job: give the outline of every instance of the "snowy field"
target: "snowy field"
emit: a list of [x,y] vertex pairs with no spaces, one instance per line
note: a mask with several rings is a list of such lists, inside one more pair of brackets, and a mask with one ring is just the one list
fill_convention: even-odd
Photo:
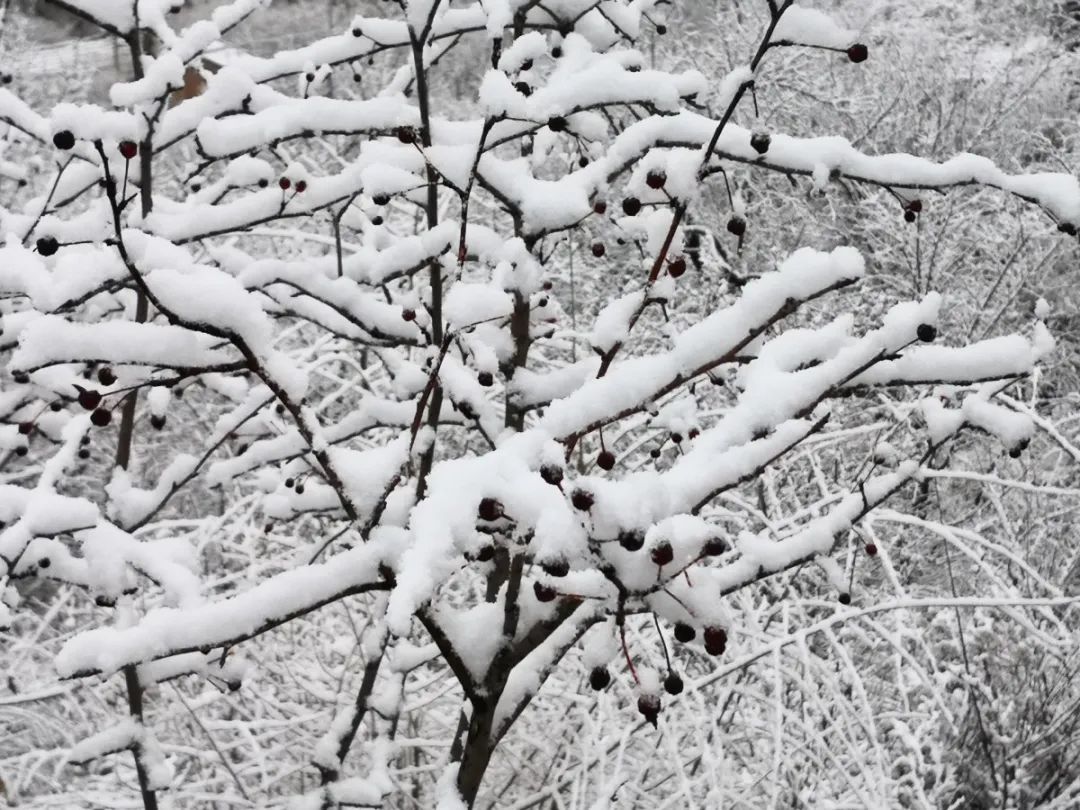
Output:
[[770,809],[1080,810],[1080,10],[1062,0],[866,0],[0,0],[0,808],[581,810]]

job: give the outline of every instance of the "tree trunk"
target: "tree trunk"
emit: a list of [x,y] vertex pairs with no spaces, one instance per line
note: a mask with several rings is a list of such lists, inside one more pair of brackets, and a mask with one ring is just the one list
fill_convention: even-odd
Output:
[[498,695],[481,705],[474,705],[458,774],[457,783],[458,790],[469,809],[473,807],[482,781],[494,750],[493,727],[495,709],[498,703]]

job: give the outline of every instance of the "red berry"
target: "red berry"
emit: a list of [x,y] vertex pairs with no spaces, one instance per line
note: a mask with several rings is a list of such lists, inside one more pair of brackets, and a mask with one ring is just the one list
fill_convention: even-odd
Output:
[[838,600],[841,604],[846,606],[851,604],[851,597],[850,593],[846,592],[841,592],[839,595]]
[[637,707],[639,712],[647,722],[656,727],[658,723],[658,716],[660,712],[661,706],[659,697],[655,695],[642,695],[638,698]]
[[58,251],[59,245],[58,241],[53,236],[43,236],[36,241],[36,247],[39,254],[47,257],[53,255]]
[[79,388],[78,403],[86,410],[93,410],[99,406],[102,397],[98,391]]
[[567,120],[561,116],[555,116],[548,121],[548,128],[553,132],[564,132],[567,128]]
[[166,416],[163,414],[152,414],[150,421],[151,425],[155,430],[159,430],[163,429],[166,423]]
[[288,190],[291,186],[291,182],[288,177],[283,177],[279,179],[279,187],[283,190]]
[[500,502],[493,498],[488,497],[482,499],[478,506],[478,516],[483,520],[488,521],[492,521],[496,520],[503,515],[503,508]]
[[135,142],[128,140],[124,140],[119,143],[119,151],[126,160],[130,160],[136,157],[138,153],[138,146]]
[[593,210],[597,215],[601,215],[605,214],[607,209],[607,205],[605,201],[600,200],[593,203]]
[[612,469],[615,465],[616,460],[614,454],[605,449],[606,450],[601,451],[597,458],[597,465],[603,470],[608,471]]
[[635,216],[641,211],[641,201],[634,197],[630,197],[623,200],[622,207],[623,212],[628,216]]
[[572,492],[571,499],[572,505],[577,509],[581,511],[587,511],[591,509],[594,504],[594,496],[588,491],[581,489],[577,489]]
[[650,189],[662,189],[666,183],[667,178],[665,173],[660,171],[650,171],[646,177],[646,183]]
[[556,598],[556,592],[553,588],[538,581],[534,581],[533,588],[536,599],[540,602],[544,603],[552,601]]
[[723,627],[711,626],[704,628],[703,635],[706,651],[711,655],[716,656],[722,654],[726,648],[727,634]]
[[680,622],[675,625],[674,631],[674,635],[677,640],[682,643],[688,643],[694,640],[696,633],[694,627],[686,623]]
[[599,666],[592,669],[589,680],[591,688],[596,691],[601,691],[609,685],[611,680],[610,674],[606,667]]
[[918,339],[923,342],[930,342],[934,341],[937,335],[937,329],[933,324],[918,324],[916,332]]
[[738,237],[742,237],[745,233],[746,229],[746,221],[741,217],[736,215],[730,218],[727,223],[727,230],[732,234]]
[[560,485],[564,476],[563,469],[555,465],[543,465],[540,469],[540,473],[543,480],[547,483],[554,486]]
[[643,547],[645,539],[645,532],[637,531],[621,531],[617,539],[622,548],[631,552],[635,552],[639,550]]
[[671,672],[665,679],[664,684],[664,688],[666,692],[672,695],[678,695],[684,690],[684,684],[682,679],[677,673]]
[[61,130],[53,135],[53,143],[58,149],[67,150],[71,150],[75,144],[75,137],[69,130]]
[[865,546],[865,550],[868,556],[877,556],[878,550],[876,544],[870,543]]
[[116,381],[116,375],[110,367],[105,366],[99,369],[97,373],[97,376],[99,383],[105,386],[112,386]]
[[755,133],[751,136],[750,143],[751,147],[759,154],[763,155],[768,151],[771,145],[771,138],[769,134],[765,133]]
[[560,578],[567,576],[570,570],[569,563],[564,559],[561,558],[548,561],[542,564],[542,569],[547,575]]
[[909,201],[905,206],[906,210],[912,211],[917,214],[922,212],[923,206],[922,201],[917,198]]
[[401,126],[396,129],[396,136],[399,141],[404,144],[411,144],[415,142],[415,132],[411,127]]
[[684,274],[687,267],[685,259],[681,257],[679,257],[668,263],[668,272],[673,278],[677,278]]
[[717,537],[712,537],[707,540],[703,548],[703,554],[707,556],[720,556],[728,550],[728,544],[723,538]]
[[591,245],[591,251],[594,256],[598,258],[604,256],[606,252],[606,246],[602,243],[598,242]]
[[861,43],[855,43],[847,49],[847,56],[852,63],[860,63],[864,61],[868,58],[868,49],[866,45]]
[[91,421],[95,426],[104,427],[110,424],[112,417],[112,413],[110,410],[103,408],[98,408],[91,413]]
[[673,549],[670,543],[663,541],[652,549],[651,556],[652,561],[657,565],[662,567],[672,562],[674,557]]
[[302,193],[306,191],[307,185],[306,181],[301,180],[296,183],[296,193]]
[[911,210],[906,210],[904,213],[904,220],[909,223],[913,223],[916,221],[917,217],[916,213]]
[[479,384],[484,387],[488,387],[492,386],[494,381],[492,373],[488,371],[481,371],[478,375],[477,379]]
[[416,311],[410,308],[406,308],[402,310],[402,317],[404,321],[409,322],[415,321],[416,317]]
[[29,435],[32,431],[34,426],[32,422],[23,422],[18,425],[18,432],[23,435]]

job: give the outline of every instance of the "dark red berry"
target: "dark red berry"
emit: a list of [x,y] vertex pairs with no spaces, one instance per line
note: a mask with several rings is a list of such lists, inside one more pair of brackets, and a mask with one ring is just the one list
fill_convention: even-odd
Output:
[[97,376],[99,383],[105,386],[112,386],[116,381],[116,375],[110,367],[106,366],[99,369],[97,373]]
[[581,155],[578,160],[578,164],[580,168],[584,168],[588,166],[590,161],[587,156]]
[[17,371],[12,373],[13,379],[15,383],[22,384],[28,384],[30,381],[30,376],[25,372]]
[[1058,231],[1070,236],[1076,236],[1078,232],[1077,226],[1069,222],[1063,221],[1058,224]]
[[302,193],[306,191],[307,185],[306,181],[301,180],[296,183],[296,193]]
[[362,30],[358,27],[354,27],[351,31],[352,35],[353,36],[358,38],[362,36]]
[[59,245],[58,241],[53,236],[45,236],[38,239],[36,243],[36,247],[39,254],[47,257],[53,255],[58,251]]
[[598,258],[604,256],[606,252],[606,248],[604,244],[600,242],[592,243],[591,251],[594,256]]
[[703,636],[706,652],[711,655],[716,656],[721,654],[725,651],[727,638],[727,633],[723,628],[714,626],[704,628]]
[[650,451],[650,457],[653,459],[658,459],[661,455],[661,450],[658,448],[652,448]]
[[23,435],[29,435],[32,431],[34,426],[32,422],[23,422],[18,425],[18,432]]
[[693,641],[696,636],[696,632],[693,626],[679,621],[674,628],[674,637],[681,643],[688,643]]
[[90,457],[90,450],[84,447],[79,449],[77,454],[79,458],[85,460]]
[[305,492],[305,487],[303,483],[297,483],[294,490],[297,495],[301,495]]
[[561,116],[555,116],[548,120],[548,128],[553,132],[564,132],[567,128],[567,119]]
[[283,177],[279,179],[279,187],[283,190],[288,190],[291,186],[291,182],[288,177]]
[[684,690],[684,684],[682,678],[677,674],[672,672],[668,674],[664,681],[664,688],[666,692],[672,695],[678,695]]
[[138,145],[133,141],[125,140],[120,142],[118,148],[120,153],[126,160],[130,160],[136,157],[138,153]]
[[552,57],[556,59],[561,58],[563,52],[561,46],[555,45],[552,49],[551,53]]
[[413,322],[416,318],[416,312],[411,308],[406,308],[402,310],[402,316],[403,320],[407,322]]
[[628,216],[635,216],[641,211],[641,201],[634,197],[630,197],[623,200],[622,207],[623,212]]
[[736,215],[730,218],[727,223],[727,230],[732,234],[738,237],[742,237],[745,233],[746,229],[746,221],[741,217]]
[[166,423],[166,416],[163,414],[151,414],[150,423],[155,430],[160,430],[164,428]]
[[759,154],[763,155],[768,151],[771,145],[771,136],[766,133],[760,133],[756,132],[751,135],[750,143],[751,147]]
[[916,198],[909,201],[905,204],[905,209],[913,212],[917,214],[921,213],[923,209],[923,205],[921,200]]
[[285,487],[290,489],[295,486],[295,482],[293,478],[287,478],[284,482]]
[[533,588],[535,597],[539,602],[546,603],[552,601],[556,598],[556,591],[551,587],[538,581],[534,581]]
[[878,552],[877,544],[870,543],[865,546],[866,555],[870,556],[876,556]]
[[672,562],[674,557],[673,549],[670,543],[664,541],[652,548],[651,555],[652,561],[658,566],[664,566]]
[[911,210],[906,210],[903,215],[904,219],[907,223],[913,223],[916,221],[917,217],[916,213]]
[[488,371],[481,371],[477,376],[478,383],[484,387],[489,387],[493,385],[494,379],[492,373]]
[[666,34],[667,30],[666,25],[662,24],[656,24],[655,29],[657,34],[662,35]]
[[79,392],[78,399],[80,406],[87,410],[93,410],[97,408],[101,402],[102,396],[98,391],[94,390],[78,388]]
[[21,445],[17,447],[16,446],[15,451],[16,455],[21,457],[28,455],[28,447],[24,445]]
[[315,81],[316,76],[313,72],[309,72],[305,74],[305,78],[306,82],[310,84]]
[[388,204],[390,200],[390,196],[386,193],[377,193],[372,197],[372,201],[377,205],[384,206]]
[[112,412],[105,408],[98,408],[91,413],[91,422],[98,427],[104,427],[110,424],[112,417]]
[[916,333],[919,340],[923,342],[930,342],[934,341],[937,335],[937,329],[933,324],[918,324]]
[[50,403],[49,407],[51,411],[56,412],[63,410],[63,402],[58,400]]
[[846,592],[841,592],[839,595],[838,600],[841,604],[846,606],[851,604],[851,597],[850,593]]
[[540,474],[543,480],[547,483],[554,486],[560,485],[563,479],[564,475],[562,468],[555,465],[543,465],[540,469]]
[[519,71],[527,71],[532,69],[533,65],[533,59],[529,58],[523,61],[519,67]]
[[864,61],[868,58],[868,49],[865,44],[857,43],[850,46],[847,50],[847,56],[852,63],[860,63]]
[[668,272],[673,278],[677,278],[684,274],[687,268],[685,258],[679,257],[669,262],[668,267]]
[[71,150],[75,144],[75,137],[69,130],[61,130],[53,135],[53,142],[56,147],[63,150]]
[[654,189],[662,189],[666,183],[667,178],[665,173],[660,171],[650,171],[646,177],[646,183],[649,188]]
[[601,215],[605,214],[607,209],[607,205],[605,201],[600,200],[593,203],[593,210],[597,215]]
[[42,557],[38,562],[38,567],[42,569],[48,569],[51,565],[51,560],[47,557]]
[[608,471],[612,469],[615,465],[616,460],[614,454],[605,449],[600,452],[597,458],[597,465],[603,470]]
[[648,722],[656,728],[661,706],[659,697],[655,695],[642,695],[638,698],[637,705],[638,711],[644,718]]
[[404,144],[411,144],[415,142],[415,132],[411,127],[401,126],[396,129],[395,133],[398,140]]
[[601,691],[609,685],[611,680],[610,674],[606,667],[598,666],[591,669],[589,680],[591,688],[596,691]]
[[573,506],[580,511],[587,511],[591,509],[594,503],[594,496],[588,491],[581,489],[577,489],[572,492],[571,501]]
[[1008,454],[1010,458],[1017,459],[1021,457],[1023,453],[1024,448],[1020,445],[1015,445],[1009,449]]
[[645,540],[645,536],[644,532],[638,531],[621,531],[617,539],[622,548],[628,551],[633,552],[639,551],[643,547]]
[[503,508],[500,502],[493,498],[488,497],[482,499],[478,506],[478,515],[482,520],[489,521],[495,521],[503,515]]
[[560,558],[555,560],[548,561],[542,564],[542,569],[547,575],[559,578],[567,576],[570,570],[569,563],[564,559]]
[[724,554],[728,549],[728,544],[722,537],[712,537],[707,540],[703,546],[702,553],[706,556],[718,556]]

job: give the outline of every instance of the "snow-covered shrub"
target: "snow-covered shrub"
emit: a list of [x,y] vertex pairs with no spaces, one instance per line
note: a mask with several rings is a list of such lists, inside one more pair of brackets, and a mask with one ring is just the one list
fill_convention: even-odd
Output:
[[[1044,237],[1076,251],[1080,185],[1069,173],[1008,171],[972,153],[941,160],[864,151],[846,139],[766,126],[751,99],[769,96],[771,57],[798,51],[786,81],[827,65],[851,82],[874,51],[863,37],[809,6],[767,1],[738,21],[757,30],[746,60],[719,78],[655,67],[634,42],[666,32],[666,5],[646,0],[371,4],[336,35],[264,58],[221,45],[263,2],[235,0],[178,32],[169,25],[169,3],[68,0],[63,4],[128,44],[137,76],[110,89],[111,109],[67,103],[35,108],[0,88],[0,119],[9,127],[0,172],[20,189],[0,214],[5,381],[0,439],[11,473],[0,492],[3,618],[27,656],[47,633],[64,683],[123,684],[114,722],[64,746],[68,762],[89,764],[85,789],[115,796],[105,754],[131,750],[144,808],[168,790],[177,805],[407,806],[533,805],[564,789],[503,756],[523,721],[537,746],[590,687],[601,694],[593,729],[575,729],[576,806],[603,806],[626,780],[621,759],[657,727],[673,759],[691,758],[678,790],[640,778],[643,807],[654,790],[688,806],[724,806],[775,771],[763,794],[821,806],[916,804],[955,779],[941,744],[976,676],[937,663],[957,656],[951,625],[905,632],[904,616],[932,609],[1003,609],[1047,648],[1069,644],[1070,591],[1022,552],[934,514],[933,489],[973,447],[1019,460],[1038,433],[1061,435],[1026,402],[1041,362],[1054,348],[1041,305],[1022,332],[971,339],[939,327],[948,297],[915,283],[908,301],[879,286],[861,295],[872,258],[843,242],[770,250],[747,203],[755,178],[774,177],[820,197],[840,188],[886,189],[909,224],[921,223],[929,193],[1023,201]],[[45,758],[21,754],[18,789],[34,795]],[[966,554],[983,591],[957,590],[952,556]],[[204,68],[205,91],[180,100],[187,70]],[[752,239],[756,248],[736,273],[727,259]],[[194,754],[187,734],[203,735],[212,750]],[[680,736],[686,714],[710,718]],[[765,747],[764,773],[744,763]],[[905,533],[943,540],[923,550]]]

